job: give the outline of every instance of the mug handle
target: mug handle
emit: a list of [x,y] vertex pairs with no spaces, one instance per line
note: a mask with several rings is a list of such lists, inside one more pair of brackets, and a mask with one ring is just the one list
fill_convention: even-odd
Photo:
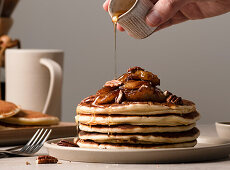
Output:
[[48,58],[41,58],[40,60],[40,64],[48,68],[48,69],[50,73],[50,83],[48,93],[44,107],[42,113],[47,113],[47,111],[50,105],[50,102],[53,97],[54,93],[60,89],[62,84],[62,69],[60,65],[56,62],[55,61]]

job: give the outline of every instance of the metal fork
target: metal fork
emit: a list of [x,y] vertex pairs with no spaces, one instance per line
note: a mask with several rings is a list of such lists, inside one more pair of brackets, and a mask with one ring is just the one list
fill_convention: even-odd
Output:
[[41,128],[43,129],[38,129],[32,137],[28,142],[27,144],[22,147],[19,151],[10,150],[6,150],[0,151],[0,153],[13,155],[26,156],[30,156],[35,153],[39,151],[43,145],[46,140],[47,140],[49,136],[52,131],[52,129],[45,129]]

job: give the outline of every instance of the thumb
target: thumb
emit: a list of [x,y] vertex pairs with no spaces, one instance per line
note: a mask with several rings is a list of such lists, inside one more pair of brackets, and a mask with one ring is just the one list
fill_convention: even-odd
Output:
[[167,21],[175,15],[188,1],[189,0],[159,0],[153,7],[150,11],[149,13],[146,17],[146,22],[149,26],[154,27],[159,25]]

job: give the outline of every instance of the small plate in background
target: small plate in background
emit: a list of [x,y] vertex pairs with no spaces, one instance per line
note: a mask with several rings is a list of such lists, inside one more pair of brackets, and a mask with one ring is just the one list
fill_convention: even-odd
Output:
[[230,141],[230,122],[217,122],[215,123],[216,127],[216,130],[219,137],[225,139],[229,139]]

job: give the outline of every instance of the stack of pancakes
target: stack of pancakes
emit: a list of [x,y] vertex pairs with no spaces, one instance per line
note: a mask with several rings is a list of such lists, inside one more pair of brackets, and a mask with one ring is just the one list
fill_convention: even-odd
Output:
[[192,101],[185,100],[167,91],[163,92],[157,87],[160,83],[160,81],[157,76],[139,67],[129,68],[128,72],[117,79],[108,82],[94,95],[86,98],[77,106],[77,114],[75,118],[78,125],[79,131],[78,136],[75,140],[79,147],[84,148],[120,149],[140,149],[163,148],[186,147],[192,147],[196,145],[199,134],[199,130],[195,127],[196,123],[200,116],[196,109],[195,105]]

